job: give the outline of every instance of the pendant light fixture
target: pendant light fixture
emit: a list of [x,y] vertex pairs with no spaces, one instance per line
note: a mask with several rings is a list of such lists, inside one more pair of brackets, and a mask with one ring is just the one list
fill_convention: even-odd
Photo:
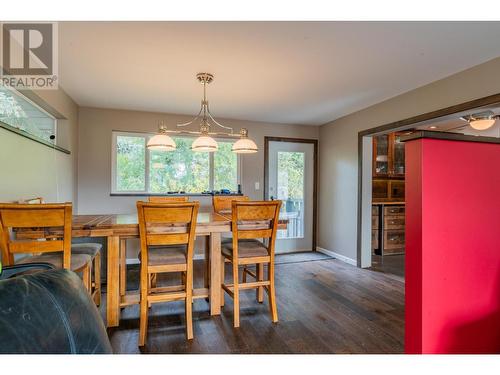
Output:
[[492,127],[500,117],[500,116],[496,115],[491,111],[486,111],[486,112],[464,116],[460,119],[467,121],[472,128],[479,131],[486,130]]
[[166,151],[172,151],[176,150],[176,146],[175,142],[167,133],[167,129],[165,121],[160,121],[158,134],[154,135],[147,143],[147,148],[151,150]]
[[[199,131],[167,130],[163,121],[160,125],[159,133],[151,138],[147,146],[150,149],[156,150],[173,151],[176,147],[174,140],[166,134],[168,133],[194,135],[198,135],[191,145],[192,150],[198,152],[214,152],[218,150],[218,145],[216,141],[212,136],[217,136],[233,138],[241,138],[232,146],[232,151],[236,153],[253,153],[258,152],[258,148],[254,141],[248,138],[248,129],[242,128],[239,133],[234,133],[232,127],[222,125],[214,119],[209,109],[209,105],[206,94],[206,86],[214,80],[214,76],[209,73],[199,73],[195,76],[203,86],[203,97],[200,110],[196,116],[190,121],[182,124],[177,124],[177,128],[185,127],[194,123],[200,118]],[[213,125],[214,125],[226,130],[225,132],[214,132],[210,130]]]

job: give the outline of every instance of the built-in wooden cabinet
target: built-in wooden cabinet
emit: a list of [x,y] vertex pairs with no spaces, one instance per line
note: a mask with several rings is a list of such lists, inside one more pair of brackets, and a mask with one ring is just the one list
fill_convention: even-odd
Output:
[[381,255],[400,254],[404,253],[405,247],[405,153],[404,143],[400,141],[402,133],[391,133],[373,137],[373,161],[372,200],[373,204],[372,213],[372,249],[375,254]]
[[388,203],[381,203],[372,205],[372,249],[375,254],[380,255],[404,254],[405,250],[405,205],[402,203],[398,204]]
[[381,177],[392,178],[390,177],[404,178],[405,170],[404,143],[400,141],[402,133],[393,133],[389,134],[381,135],[373,137],[373,178]]

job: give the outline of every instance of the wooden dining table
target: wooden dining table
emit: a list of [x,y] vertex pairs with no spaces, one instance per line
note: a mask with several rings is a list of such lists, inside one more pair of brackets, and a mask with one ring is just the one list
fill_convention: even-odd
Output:
[[[121,308],[139,303],[140,297],[138,291],[120,293],[120,240],[139,237],[138,217],[136,213],[132,214],[84,215],[74,215],[72,225],[72,237],[105,237],[107,241],[107,280],[106,307],[107,327],[114,327],[119,325]],[[200,212],[197,217],[196,236],[207,236],[208,241],[210,266],[209,285],[204,288],[198,288],[193,291],[193,298],[209,298],[211,315],[220,315],[221,307],[221,234],[231,232],[231,218],[230,213]],[[286,229],[287,220],[280,220],[279,229]]]

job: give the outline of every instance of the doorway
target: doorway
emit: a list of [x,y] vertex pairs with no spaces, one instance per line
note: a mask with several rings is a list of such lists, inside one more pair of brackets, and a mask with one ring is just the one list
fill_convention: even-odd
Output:
[[284,253],[314,251],[316,246],[316,216],[317,164],[317,140],[281,138],[265,137],[265,183],[264,190],[266,199],[278,199],[282,201],[280,217],[288,220],[287,230],[279,231],[276,242],[276,253]]
[[[385,246],[380,244],[381,236],[373,236],[377,230],[384,236],[381,241],[390,241],[395,244],[393,251],[400,249],[404,243],[404,235],[400,235],[404,228],[398,227],[403,225],[400,220],[403,216],[402,211],[388,212],[394,216],[388,217],[380,215],[392,210],[388,207],[380,208],[377,215],[373,202],[383,203],[387,192],[391,200],[403,190],[404,197],[404,184],[397,179],[404,171],[404,163],[400,156],[405,148],[397,142],[391,143],[388,134],[392,134],[395,141],[398,135],[414,132],[437,132],[456,133],[475,136],[500,137],[500,122],[496,124],[487,130],[477,130],[472,127],[468,119],[483,116],[495,116],[500,113],[500,94],[475,100],[403,120],[358,132],[358,226],[357,251],[358,266],[363,268],[372,267],[376,268],[381,266],[373,263],[380,261],[384,253],[374,252],[374,247]],[[404,257],[397,258],[389,256],[382,269],[399,276],[404,266]],[[385,174],[392,175],[393,179],[386,186],[375,180],[386,178]],[[392,165],[389,156],[392,151]],[[382,219],[374,221],[374,216]]]

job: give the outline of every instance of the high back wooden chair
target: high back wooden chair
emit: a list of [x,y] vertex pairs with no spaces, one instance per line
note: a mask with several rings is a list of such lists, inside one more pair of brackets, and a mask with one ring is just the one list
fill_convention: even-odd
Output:
[[213,204],[213,208],[216,213],[230,213],[232,208],[231,204],[232,204],[233,201],[249,201],[249,197],[247,196],[213,196],[212,202]]
[[37,255],[29,255],[19,260],[19,264],[34,263],[49,263],[58,268],[70,269],[83,274],[83,282],[90,293],[91,279],[91,256],[84,254],[71,254],[72,207],[71,202],[63,204],[0,204],[0,245],[2,252],[3,263],[7,265],[14,265],[14,254],[39,254]]
[[[155,303],[181,300],[185,300],[186,318],[186,331],[188,340],[193,338],[192,316],[193,284],[193,258],[196,224],[199,202],[161,203],[147,203],[138,201],[137,206],[139,222],[140,242],[141,251],[140,256],[141,267],[140,276],[141,289],[140,296],[140,321],[139,346],[144,346],[146,341],[148,316],[148,305]],[[181,285],[159,288],[150,287],[150,276],[156,273],[184,272],[186,276]]]
[[[240,290],[251,289],[257,289],[257,302],[263,302],[263,289],[268,293],[272,322],[278,322],[275,292],[274,271],[275,244],[279,219],[279,213],[282,201],[254,201],[248,202],[232,201],[232,231],[233,237],[231,241],[223,242],[222,247],[223,259],[227,259],[232,264],[233,284],[224,284],[224,261],[222,261],[222,288],[234,301],[234,327],[239,327],[240,323],[239,316],[239,296]],[[255,278],[255,282],[239,282],[239,266],[245,267],[243,272],[249,274]],[[268,264],[268,278],[264,280],[264,264]],[[256,272],[252,273],[246,266],[256,264]],[[263,243],[258,239],[264,239],[268,244]]]
[[[126,248],[126,238],[120,238],[120,252],[119,250],[120,257],[119,278],[120,292],[121,297],[126,294],[127,277]],[[148,201],[152,203],[166,203],[185,202],[189,201],[189,197],[185,196],[149,196]],[[152,286],[156,287],[156,274],[151,275],[151,280]]]
[[184,202],[188,202],[190,197],[186,196],[149,196],[148,201],[152,203],[167,203]]

